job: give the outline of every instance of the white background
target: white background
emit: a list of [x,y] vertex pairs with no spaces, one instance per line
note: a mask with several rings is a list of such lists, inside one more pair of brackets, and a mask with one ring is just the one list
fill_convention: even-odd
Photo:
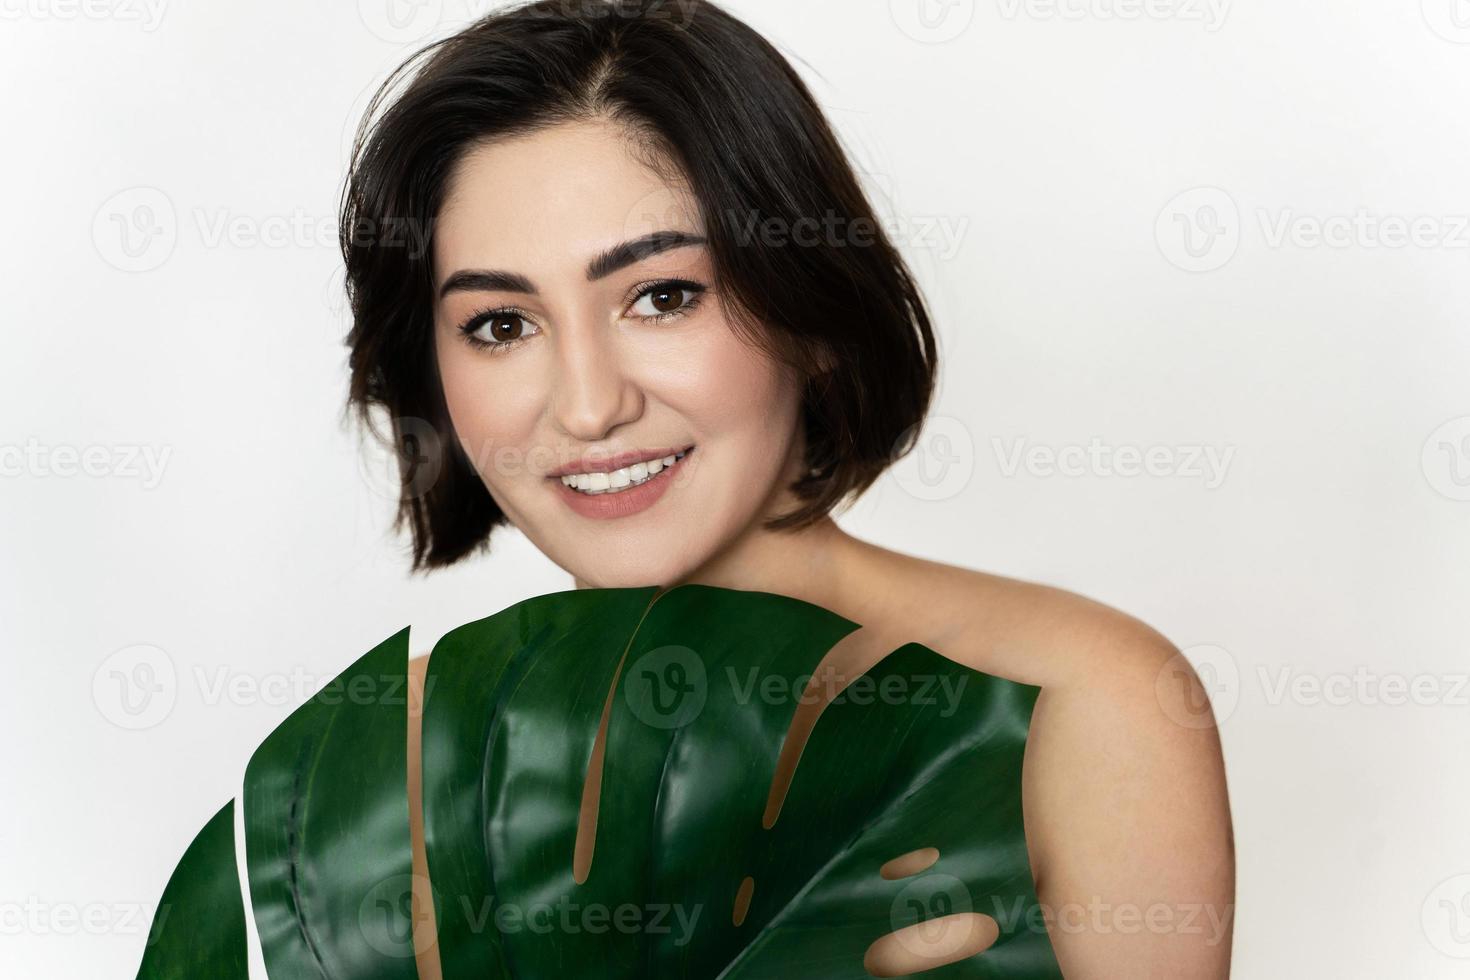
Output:
[[[1144,618],[1186,651],[1209,684],[1221,719],[1239,853],[1236,977],[1470,976],[1470,788],[1466,629],[1470,619],[1470,4],[1457,0],[1379,0],[1358,4],[1184,0],[923,0],[792,0],[728,5],[796,57],[866,173],[933,303],[945,359],[936,415],[916,453],[839,520],[855,534],[913,554],[1072,588]],[[408,623],[416,653],[454,626],[571,582],[512,531],[499,535],[491,557],[417,581],[406,576],[405,542],[389,535],[386,461],[338,421],[346,380],[335,214],[350,135],[374,85],[409,49],[489,8],[430,0],[395,28],[383,0],[317,4],[0,0],[0,180],[6,203],[0,246],[0,640],[7,676],[0,688],[0,975],[132,978],[154,904],[185,843],[237,786],[250,751],[319,684]],[[158,668],[144,715],[128,714],[113,672],[144,681],[139,664]],[[1152,473],[1119,473],[1114,453],[1159,448]],[[91,448],[93,474],[67,471]]]

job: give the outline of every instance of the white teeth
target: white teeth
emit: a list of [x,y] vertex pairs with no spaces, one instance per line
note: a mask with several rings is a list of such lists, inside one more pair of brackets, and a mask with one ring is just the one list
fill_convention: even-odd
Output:
[[638,463],[609,472],[596,472],[566,475],[559,479],[569,487],[589,494],[610,493],[638,485],[684,458],[686,451],[661,458]]

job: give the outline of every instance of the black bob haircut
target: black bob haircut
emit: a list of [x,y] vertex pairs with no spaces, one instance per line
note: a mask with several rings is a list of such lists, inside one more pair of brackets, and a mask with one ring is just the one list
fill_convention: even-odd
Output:
[[[791,488],[802,506],[765,523],[770,530],[807,526],[867,489],[890,464],[911,450],[933,396],[938,351],[925,304],[908,268],[880,225],[837,138],[805,83],[781,54],[753,29],[708,0],[538,0],[492,13],[407,58],[376,91],[355,136],[338,227],[351,312],[348,408],[372,431],[375,408],[389,418],[402,483],[394,528],[411,528],[414,571],[448,566],[481,547],[507,518],[489,494],[452,430],[434,355],[432,246],[409,249],[373,229],[432,228],[456,162],[478,144],[564,122],[601,118],[615,121],[686,185],[701,209],[718,295],[743,338],[800,372],[807,471]],[[821,225],[829,234],[801,234]]]

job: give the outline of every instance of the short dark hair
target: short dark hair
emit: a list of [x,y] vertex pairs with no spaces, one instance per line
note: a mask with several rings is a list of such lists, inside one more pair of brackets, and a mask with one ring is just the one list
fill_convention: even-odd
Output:
[[[933,396],[938,351],[924,301],[905,263],[881,227],[836,136],[808,88],[785,58],[756,31],[708,0],[671,5],[653,0],[540,0],[493,13],[409,56],[377,90],[356,133],[338,227],[351,311],[348,409],[372,432],[374,408],[386,413],[403,483],[394,529],[411,528],[414,571],[445,567],[488,543],[491,530],[507,521],[454,436],[434,355],[432,231],[453,168],[466,152],[485,142],[569,121],[606,118],[622,124],[651,157],[677,167],[703,212],[717,292],[742,337],[800,372],[808,471],[791,487],[802,506],[766,522],[769,529],[805,527],[868,488],[889,465],[911,449]],[[409,249],[389,231],[404,225],[429,233]]]

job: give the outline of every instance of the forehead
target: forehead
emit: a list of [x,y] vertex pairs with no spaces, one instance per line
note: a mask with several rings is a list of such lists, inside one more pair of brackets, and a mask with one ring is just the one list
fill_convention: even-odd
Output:
[[435,228],[434,261],[438,278],[469,265],[503,268],[582,269],[587,258],[610,246],[657,231],[672,230],[703,233],[697,206],[678,174],[666,175],[646,164],[622,128],[606,121],[563,123],[528,134],[481,144],[465,152],[452,171]]

